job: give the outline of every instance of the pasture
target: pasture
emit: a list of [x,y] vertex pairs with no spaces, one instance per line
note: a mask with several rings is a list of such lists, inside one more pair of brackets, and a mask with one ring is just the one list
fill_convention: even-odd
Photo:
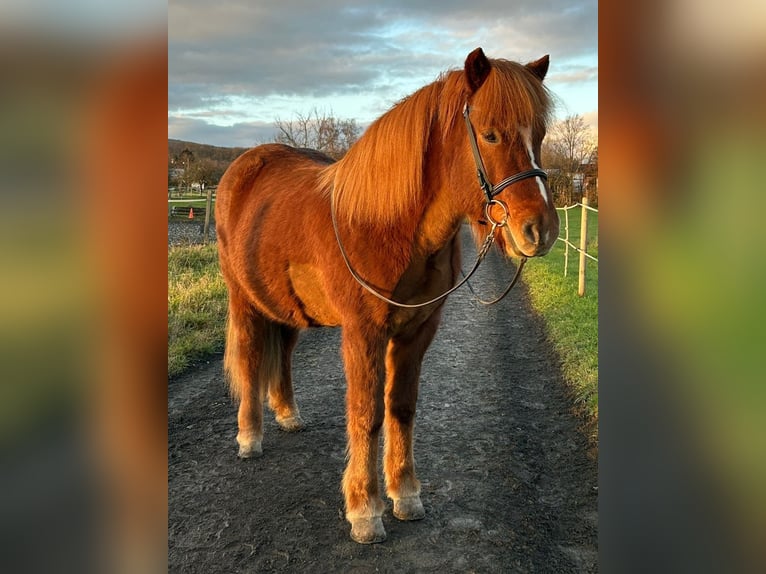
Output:
[[[551,340],[560,358],[563,373],[575,404],[590,422],[592,433],[597,434],[596,426],[598,412],[598,264],[587,259],[585,297],[577,296],[578,276],[577,262],[579,255],[571,249],[567,277],[563,275],[565,250],[563,242],[558,241],[546,257],[528,261],[524,271],[524,282],[528,287],[531,305],[543,317]],[[598,213],[588,212],[588,253],[598,258]],[[581,214],[581,207],[570,211],[570,240],[578,246],[580,239],[579,225]],[[562,219],[560,237],[564,236],[563,214],[559,213]]]

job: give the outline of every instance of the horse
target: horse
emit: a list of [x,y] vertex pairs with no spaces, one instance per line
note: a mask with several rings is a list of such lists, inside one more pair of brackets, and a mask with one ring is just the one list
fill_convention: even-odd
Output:
[[245,458],[262,455],[263,404],[266,399],[281,430],[299,431],[304,425],[293,393],[291,358],[300,330],[324,325],[342,328],[341,347],[346,383],[347,463],[341,481],[350,538],[359,543],[380,543],[387,536],[381,519],[384,509],[377,476],[379,434],[384,433],[383,462],[386,494],[393,502],[393,515],[402,521],[425,518],[414,461],[413,436],[421,363],[439,325],[445,294],[454,288],[461,266],[458,232],[466,219],[477,235],[509,257],[545,256],[557,239],[559,222],[543,170],[539,169],[541,144],[552,113],[551,97],[543,82],[549,66],[548,55],[527,64],[488,58],[480,47],[468,54],[462,69],[451,70],[402,100],[375,121],[337,162],[319,151],[268,143],[245,152],[230,165],[219,183],[215,212],[219,260],[229,295],[224,364],[231,392],[238,405],[238,457]]

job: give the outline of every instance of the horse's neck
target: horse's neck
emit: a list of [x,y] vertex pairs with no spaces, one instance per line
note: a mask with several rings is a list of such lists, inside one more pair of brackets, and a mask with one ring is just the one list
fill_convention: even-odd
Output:
[[446,193],[438,193],[426,207],[418,225],[415,235],[415,249],[421,253],[428,254],[437,252],[449,244],[460,226],[463,216],[455,207]]
[[[416,248],[422,252],[435,252],[450,244],[466,217],[475,218],[474,209],[481,209],[480,191],[473,180],[464,182],[465,173],[472,171],[463,169],[455,164],[456,159],[454,151],[461,142],[457,141],[446,142],[440,137],[432,137],[429,147],[429,157],[425,160],[426,170],[424,177],[426,188],[424,195],[427,200],[421,215],[415,235]],[[476,189],[476,206],[471,200],[471,188]],[[466,190],[465,195],[460,190]],[[447,162],[444,158],[451,158]]]
[[[452,241],[466,217],[476,219],[475,208],[481,210],[481,193],[474,179],[464,180],[467,174],[472,175],[472,170],[457,164],[455,150],[465,143],[457,134],[448,140],[443,138],[441,130],[435,130],[431,133],[422,167],[425,171],[421,175],[424,187],[419,194],[421,202],[398,214],[395,225],[371,226],[365,231],[367,240],[398,246],[397,252],[402,255],[401,262],[405,267],[412,257],[429,257],[452,245]],[[468,197],[461,195],[460,190],[475,190],[476,204]]]

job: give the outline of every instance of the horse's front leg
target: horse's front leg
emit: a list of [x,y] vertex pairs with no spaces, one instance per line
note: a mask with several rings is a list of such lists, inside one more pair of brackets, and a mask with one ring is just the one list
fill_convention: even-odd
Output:
[[433,339],[439,324],[441,308],[413,333],[402,334],[391,339],[389,343],[386,358],[385,413],[385,442],[384,467],[387,494],[393,501],[393,515],[400,520],[418,520],[424,518],[425,512],[420,496],[420,484],[415,474],[413,446],[414,425],[421,367],[425,352]]
[[371,333],[368,329],[345,327],[343,334],[342,349],[347,381],[347,413],[348,461],[342,484],[346,508],[346,518],[351,524],[351,538],[360,543],[376,543],[385,540],[386,535],[381,518],[384,506],[379,493],[377,465],[379,432],[383,422],[383,395],[385,371],[385,356],[386,340],[382,333]]

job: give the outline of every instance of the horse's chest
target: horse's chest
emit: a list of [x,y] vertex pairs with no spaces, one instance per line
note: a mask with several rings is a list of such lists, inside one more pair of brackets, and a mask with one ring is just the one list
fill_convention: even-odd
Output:
[[[453,267],[454,260],[452,249],[447,248],[431,258],[413,264],[403,276],[395,292],[395,299],[410,304],[415,304],[433,299],[450,289],[454,282],[455,274]],[[400,308],[395,311],[391,318],[391,326],[394,334],[398,334],[412,330],[416,330],[424,323],[430,319],[434,312],[440,308],[444,301],[443,299],[433,304],[414,309]]]
[[427,322],[440,307],[439,303],[432,304],[418,309],[399,309],[393,313],[389,321],[391,336],[404,336],[411,335],[419,331],[423,324]]

